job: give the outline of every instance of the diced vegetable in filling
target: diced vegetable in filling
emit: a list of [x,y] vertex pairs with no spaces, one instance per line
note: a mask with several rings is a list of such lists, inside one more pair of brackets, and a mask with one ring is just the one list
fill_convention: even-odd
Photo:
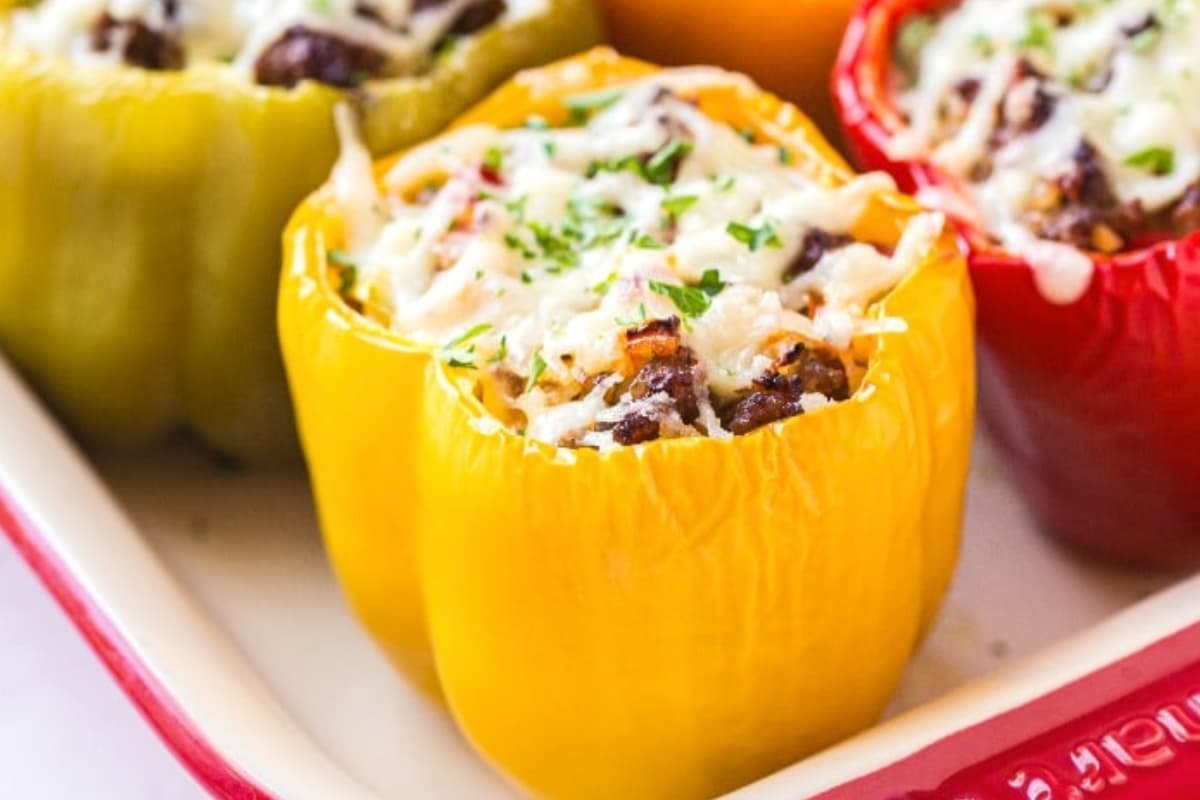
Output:
[[728,82],[739,78],[714,71],[676,70],[618,88],[566,98],[571,124],[558,128],[535,116],[517,130],[478,125],[462,128],[402,156],[378,185],[364,150],[350,139],[332,181],[347,224],[349,243],[329,253],[331,283],[352,307],[410,339],[431,346],[445,363],[478,380],[480,398],[505,424],[531,438],[568,447],[610,448],[668,438],[743,434],[851,397],[865,372],[868,349],[859,337],[904,331],[904,321],[871,313],[872,305],[898,283],[929,250],[943,228],[940,214],[916,215],[891,251],[856,239],[851,232],[873,195],[894,189],[889,177],[873,173],[837,186],[821,185],[797,169],[790,151],[709,117],[694,99],[697,77]]
[[1185,0],[967,0],[940,15],[910,17],[898,31],[895,47],[897,104],[909,126],[893,140],[890,155],[898,159],[929,159],[944,172],[960,180],[987,230],[1010,250],[1070,259],[1070,254],[1048,250],[1046,243],[1061,243],[1074,249],[1111,254],[1167,237],[1176,237],[1200,228],[1200,106],[1193,101],[1200,91],[1200,3]]
[[[506,14],[526,13],[544,0],[512,0],[512,10],[506,0],[43,0],[11,14],[7,39],[13,44],[91,64],[121,64],[152,70],[175,70],[203,63],[228,64],[261,85],[291,87],[305,79],[340,87],[351,88],[373,78],[418,75],[460,38],[484,29]],[[0,20],[0,40],[6,37]]]

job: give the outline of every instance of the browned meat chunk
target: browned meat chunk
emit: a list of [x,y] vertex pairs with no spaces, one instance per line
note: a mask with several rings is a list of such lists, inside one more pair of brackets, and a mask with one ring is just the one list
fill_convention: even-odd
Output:
[[[668,397],[674,410],[685,424],[692,424],[699,416],[698,388],[701,384],[696,371],[697,361],[693,352],[687,348],[678,347],[678,320],[673,318],[674,324],[669,320],[659,320],[646,324],[666,330],[676,338],[676,351],[666,356],[655,356],[645,363],[629,383],[627,392],[636,401],[660,394]],[[597,430],[611,429],[615,441],[620,444],[635,444],[654,440],[660,437],[662,417],[670,413],[668,408],[656,409],[641,408],[631,411],[616,424],[598,425]]]
[[963,79],[956,83],[954,88],[955,92],[962,101],[968,104],[973,103],[977,97],[982,87],[982,83],[978,78],[970,77]]
[[1128,39],[1134,39],[1148,31],[1161,27],[1157,17],[1152,11],[1145,16],[1142,20],[1133,25],[1123,27],[1122,31]]
[[1047,198],[1031,217],[1031,226],[1041,237],[1072,244],[1083,249],[1108,253],[1119,251],[1130,235],[1145,224],[1146,216],[1138,205],[1121,205],[1104,171],[1099,153],[1089,141],[1081,140],[1073,154],[1073,168],[1046,188]]
[[1082,139],[1073,154],[1073,170],[1064,175],[1058,182],[1059,186],[1069,203],[1099,209],[1111,208],[1118,203],[1107,176],[1104,172],[1099,153],[1091,143]]
[[695,370],[696,361],[691,351],[685,348],[673,357],[655,359],[646,364],[633,379],[629,391],[633,399],[640,399],[658,393],[664,393],[670,397],[683,422],[689,424],[695,421],[699,415],[697,396],[697,380]]
[[844,365],[838,356],[832,352],[797,344],[767,373],[756,380],[752,392],[726,409],[722,419],[725,427],[734,434],[745,434],[771,423],[804,413],[800,398],[807,393],[821,394],[835,401],[846,400],[850,394],[849,380]]
[[[503,14],[507,7],[505,0],[477,0],[465,7],[450,27],[450,33],[458,35],[468,35],[476,32],[491,24]],[[413,7],[416,12],[444,5],[448,0],[416,0]]]
[[793,280],[809,271],[830,251],[842,248],[852,243],[854,239],[848,235],[830,233],[820,229],[812,229],[805,235],[798,253],[785,271],[783,278],[785,282]]
[[742,435],[774,422],[801,414],[803,410],[798,398],[792,398],[783,393],[759,391],[751,394],[738,402],[724,422],[726,429],[737,435]]
[[628,415],[615,424],[612,431],[614,441],[622,445],[630,445],[648,442],[657,439],[660,434],[660,423],[642,414],[634,412]]
[[120,20],[105,12],[93,25],[90,34],[90,46],[97,51],[107,51],[119,45],[122,59],[126,64],[152,70],[180,70],[184,64],[184,53],[178,42],[165,32],[152,29],[139,20]]
[[262,53],[254,67],[258,84],[291,88],[302,80],[310,79],[334,86],[348,88],[356,86],[380,71],[386,63],[386,57],[375,49],[347,42],[335,36],[312,30],[299,24],[286,29],[282,36]]
[[1036,90],[1029,116],[1023,123],[1022,128],[1023,132],[1032,132],[1041,128],[1052,116],[1057,105],[1057,98],[1046,91],[1043,85],[1039,85]]
[[506,11],[506,0],[481,0],[467,7],[454,22],[450,32],[459,35],[468,35],[476,32],[490,25]]
[[772,372],[760,378],[756,383],[764,388],[786,391],[793,394],[818,393],[837,401],[847,400],[851,392],[845,366],[837,354],[829,350],[813,348],[801,343],[794,346],[779,361]]

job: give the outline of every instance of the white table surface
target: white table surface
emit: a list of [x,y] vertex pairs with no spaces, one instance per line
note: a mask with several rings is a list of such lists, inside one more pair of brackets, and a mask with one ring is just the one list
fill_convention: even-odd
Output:
[[31,800],[203,800],[207,796],[164,747],[6,539],[0,536],[0,797]]

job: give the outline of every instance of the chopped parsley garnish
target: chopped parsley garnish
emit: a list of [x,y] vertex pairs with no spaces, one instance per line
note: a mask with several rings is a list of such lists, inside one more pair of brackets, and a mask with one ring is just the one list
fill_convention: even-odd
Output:
[[445,350],[453,350],[462,346],[486,332],[492,329],[492,324],[484,322],[474,326],[448,342],[443,348]]
[[528,129],[542,131],[549,130],[551,126],[545,118],[538,115],[529,115],[524,122],[524,127]]
[[497,172],[503,170],[504,156],[502,150],[494,146],[487,149],[484,155],[483,162],[484,166],[490,170]]
[[793,162],[793,156],[791,150],[784,146],[778,146],[778,159],[781,164],[786,165],[791,165]]
[[339,294],[344,295],[352,291],[356,284],[358,275],[357,267],[353,266],[346,266],[340,268],[339,278],[340,280],[338,290]]
[[1033,10],[1028,14],[1026,31],[1017,39],[1017,45],[1023,49],[1050,50],[1054,23],[1044,11],[1038,10]]
[[648,182],[660,185],[668,185],[673,181],[677,166],[680,160],[688,155],[695,148],[691,142],[677,138],[673,138],[647,161],[643,169],[644,176]]
[[985,33],[977,32],[971,38],[971,46],[979,56],[987,58],[993,56],[995,51],[995,46],[989,35]]
[[524,259],[531,260],[536,257],[536,253],[529,247],[513,232],[505,233],[504,240],[505,244],[511,249],[515,250],[521,254]]
[[1146,148],[1131,155],[1123,161],[1126,165],[1138,168],[1160,177],[1168,175],[1174,171],[1175,163],[1174,151],[1164,147],[1154,146]]
[[492,329],[492,324],[484,322],[473,326],[445,344],[442,349],[446,353],[445,361],[449,366],[461,368],[476,369],[477,367],[474,361],[475,345],[469,342],[482,334]]
[[613,241],[622,235],[625,229],[625,224],[621,217],[621,210],[611,202],[601,198],[573,196],[568,200],[568,219],[562,224],[563,235],[576,240],[580,249],[585,251],[597,246]]
[[534,280],[528,271],[522,271],[520,275],[520,279],[523,284],[531,284]]
[[327,256],[329,261],[334,264],[341,267],[357,267],[357,261],[349,254],[342,250],[334,249],[328,251]]
[[604,280],[590,287],[590,291],[601,296],[606,295],[618,277],[616,272],[610,272]]
[[756,252],[764,246],[781,247],[782,243],[775,229],[774,225],[768,222],[757,228],[737,222],[730,222],[726,230],[733,238],[747,246],[752,252]]
[[524,393],[529,393],[536,386],[537,382],[545,370],[547,365],[540,351],[534,353],[531,361],[529,373],[524,389]]
[[564,106],[570,111],[573,119],[578,122],[583,122],[592,114],[611,106],[621,99],[625,90],[617,89],[612,90],[602,90],[568,96],[563,101]]
[[508,352],[506,335],[502,335],[498,349],[488,360],[488,362],[493,364],[500,363],[506,358]]
[[576,267],[579,262],[579,255],[568,238],[557,234],[548,226],[535,221],[530,221],[529,226],[544,257],[566,267]]
[[615,323],[622,326],[629,327],[643,324],[646,320],[647,316],[644,303],[639,303],[633,314],[628,318],[617,317],[613,319]]
[[582,220],[616,216],[619,212],[616,206],[609,201],[600,198],[573,196],[568,201],[568,211],[572,216]]
[[594,222],[587,228],[584,238],[581,242],[581,248],[589,249],[595,246],[606,244],[615,240],[621,236],[625,228],[625,223],[618,219],[608,219]]
[[1130,41],[1130,46],[1133,51],[1139,53],[1147,53],[1154,49],[1156,45],[1161,38],[1162,33],[1161,29],[1156,24],[1146,28],[1135,35]]
[[335,249],[327,252],[327,259],[338,268],[339,282],[338,293],[344,295],[350,292],[357,283],[358,273],[358,265],[354,258],[344,251]]
[[589,165],[586,173],[588,178],[592,178],[601,172],[613,172],[630,171],[640,176],[644,175],[643,166],[640,158],[636,155],[631,154],[623,157],[593,162]]
[[733,188],[736,182],[736,178],[732,175],[721,175],[717,176],[714,176],[713,180],[716,188],[719,192],[728,192]]
[[664,198],[661,204],[661,208],[668,216],[672,220],[676,219],[691,208],[697,203],[699,198],[695,195],[681,195],[677,196]]
[[434,57],[439,59],[449,56],[456,48],[460,40],[459,36],[455,34],[449,34],[442,39],[435,47],[433,53]]
[[528,195],[522,195],[519,197],[510,201],[505,204],[506,209],[509,213],[518,223],[524,221],[525,214],[525,210],[528,200]]
[[694,146],[690,141],[674,138],[647,159],[636,154],[632,154],[603,161],[596,161],[589,164],[586,175],[589,179],[601,172],[615,172],[629,171],[651,183],[662,186],[666,186],[673,182],[679,161],[691,152]]
[[548,158],[553,159],[557,153],[557,143],[551,139],[547,139],[542,143],[543,149]]
[[703,272],[701,279],[696,287],[710,297],[717,295],[724,289],[727,284],[721,280],[718,269],[708,269]]
[[669,298],[685,317],[698,317],[708,310],[711,302],[708,294],[701,289],[675,284],[669,284],[651,280],[648,284],[651,291]]
[[630,236],[630,243],[634,246],[641,249],[663,249],[667,246],[647,233],[633,230]]

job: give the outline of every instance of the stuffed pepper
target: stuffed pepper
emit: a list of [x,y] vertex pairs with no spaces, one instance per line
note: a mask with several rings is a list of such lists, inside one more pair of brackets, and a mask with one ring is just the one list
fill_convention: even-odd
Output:
[[979,305],[982,410],[997,446],[1041,523],[1069,540],[1114,558],[1176,564],[1200,551],[1200,414],[1200,183],[1200,119],[1189,99],[1200,89],[1200,6],[1169,0],[1048,0],[936,2],[909,0],[868,0],[847,35],[835,85],[850,141],[863,166],[888,169],[904,187],[953,215],[967,249]]
[[389,150],[434,132],[516,69],[568,54],[596,42],[598,19],[588,0],[253,0],[243,3],[184,0],[0,0],[0,346],[85,438],[122,445],[139,444],[173,428],[189,428],[220,450],[238,457],[273,458],[295,450],[295,435],[273,325],[280,234],[294,205],[322,181],[337,156],[331,108],[346,99],[361,109],[367,142],[377,151]]
[[941,218],[897,194],[887,175],[852,176],[801,114],[734,74],[698,68],[663,71],[599,51],[516,79],[438,138],[372,168],[345,117],[346,150],[329,185],[300,207],[286,235],[279,328],[326,541],[346,594],[370,630],[410,678],[444,701],[469,738],[490,761],[540,797],[702,798],[732,789],[873,722],[938,605],[955,560],[973,411],[972,307],[965,267]]

